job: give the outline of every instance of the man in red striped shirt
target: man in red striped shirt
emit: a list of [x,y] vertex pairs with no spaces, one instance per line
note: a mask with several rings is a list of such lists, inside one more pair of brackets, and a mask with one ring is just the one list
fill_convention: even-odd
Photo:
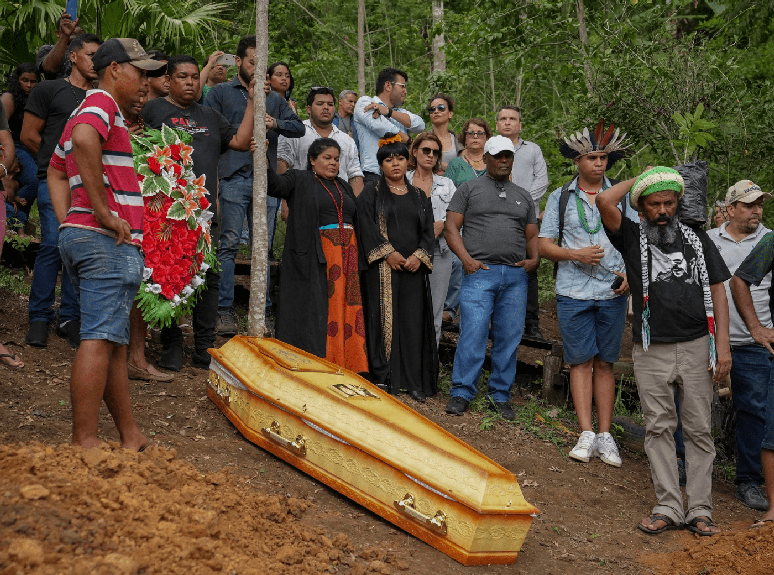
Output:
[[99,80],[99,89],[89,91],[68,122],[50,163],[47,176],[53,206],[60,224],[59,247],[63,262],[80,296],[81,308],[81,342],[72,368],[71,395],[73,418],[72,444],[88,448],[99,446],[98,429],[99,411],[103,397],[119,432],[122,446],[139,452],[150,443],[136,425],[131,408],[127,370],[127,355],[129,336],[129,313],[142,279],[144,259],[140,251],[143,226],[143,201],[133,165],[131,143],[124,119],[133,104],[147,94],[149,87],[145,70],[155,70],[165,65],[150,58],[135,39],[111,39],[102,44],[92,58]]

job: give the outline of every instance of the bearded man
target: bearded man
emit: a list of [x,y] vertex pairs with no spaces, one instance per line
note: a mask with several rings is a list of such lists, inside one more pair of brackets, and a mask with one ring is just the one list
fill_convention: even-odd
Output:
[[[715,452],[711,429],[712,380],[722,381],[731,369],[728,302],[723,282],[730,278],[730,274],[716,247],[703,230],[690,228],[679,222],[676,212],[685,185],[678,171],[666,167],[654,167],[633,179],[614,185],[597,196],[597,206],[611,244],[623,255],[633,300],[634,372],[646,426],[645,450],[650,462],[652,479],[658,501],[650,517],[642,520],[638,528],[649,535],[684,527],[700,535],[713,535],[721,530],[712,522],[712,468]],[[680,395],[682,423],[685,434],[686,470],[690,481],[686,487],[687,507],[685,511],[680,490],[674,436],[677,420],[674,396],[676,386]],[[631,192],[630,203],[642,216],[640,224],[623,217],[617,205],[627,192]]]
[[[220,221],[219,258],[221,269],[219,285],[217,331],[219,335],[230,337],[239,331],[233,306],[234,296],[234,261],[239,248],[245,216],[252,213],[253,173],[253,154],[249,151],[229,150],[221,156],[218,168]],[[239,42],[236,53],[236,63],[238,71],[233,80],[215,85],[209,92],[204,103],[221,114],[234,126],[239,126],[243,120],[248,103],[247,92],[255,71],[255,59],[256,36],[245,36]],[[269,143],[268,155],[272,168],[276,170],[278,137],[299,138],[305,134],[305,127],[280,94],[271,90],[266,96],[266,126]],[[274,222],[270,217],[268,223],[270,243],[273,236]],[[268,212],[276,214],[276,206]],[[271,302],[267,296],[267,306]],[[273,198],[266,198],[276,202]]]

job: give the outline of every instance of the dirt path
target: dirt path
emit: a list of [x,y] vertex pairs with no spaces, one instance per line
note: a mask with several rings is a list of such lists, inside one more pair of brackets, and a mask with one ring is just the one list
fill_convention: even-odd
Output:
[[[732,484],[715,480],[715,519],[729,534],[710,540],[679,531],[652,538],[633,528],[655,502],[646,459],[640,454],[624,450],[624,466],[617,470],[596,460],[586,464],[572,463],[554,443],[536,437],[521,425],[497,422],[487,431],[480,430],[485,414],[471,413],[456,418],[444,414],[445,397],[435,396],[417,410],[518,475],[526,498],[540,509],[515,565],[466,568],[245,440],[205,396],[206,372],[186,367],[170,385],[132,383],[132,397],[140,427],[162,448],[140,456],[109,448],[95,460],[65,445],[70,433],[69,374],[74,351],[53,334],[45,351],[22,345],[26,326],[26,300],[2,289],[3,313],[0,322],[0,339],[21,355],[27,366],[22,371],[0,370],[0,574],[13,573],[286,573],[406,573],[417,574],[508,573],[538,575],[565,573],[771,573],[774,569],[774,526],[753,532],[746,529],[757,516],[734,499]],[[117,439],[104,409],[101,423],[105,440]],[[159,349],[151,344],[148,357],[156,357]],[[564,433],[566,442],[575,442],[575,433]],[[527,403],[518,396],[513,404]]]

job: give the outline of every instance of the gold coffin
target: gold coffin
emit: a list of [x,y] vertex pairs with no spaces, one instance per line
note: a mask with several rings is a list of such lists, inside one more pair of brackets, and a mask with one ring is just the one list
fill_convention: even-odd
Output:
[[465,565],[514,563],[537,509],[524,500],[515,475],[357,375],[327,361],[276,340],[237,336],[218,350],[209,350],[213,358],[208,383],[208,395],[246,438]]

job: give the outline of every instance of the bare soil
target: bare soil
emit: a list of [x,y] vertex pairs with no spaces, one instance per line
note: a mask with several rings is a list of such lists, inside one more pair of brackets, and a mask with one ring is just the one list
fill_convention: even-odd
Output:
[[[753,574],[774,572],[774,526],[748,530],[758,515],[735,500],[733,484],[716,478],[714,485],[715,518],[725,533],[705,539],[680,530],[650,537],[634,528],[655,501],[647,460],[642,453],[622,449],[623,468],[612,468],[597,460],[580,465],[565,456],[578,431],[569,419],[551,430],[567,443],[561,447],[535,436],[523,425],[497,421],[485,432],[487,413],[468,412],[462,417],[446,416],[442,394],[412,407],[516,474],[527,499],[540,509],[516,563],[510,566],[465,567],[245,440],[205,395],[206,372],[186,366],[170,385],[132,382],[133,407],[141,429],[153,435],[155,446],[139,455],[118,448],[116,433],[105,409],[100,420],[105,448],[88,452],[68,446],[70,431],[69,375],[75,351],[53,334],[46,350],[23,345],[27,324],[27,300],[1,288],[0,339],[27,363],[23,370],[0,369],[0,575],[23,573],[198,574],[406,573],[417,574],[508,573],[537,575],[614,573]],[[549,307],[540,320],[545,334],[557,335]],[[158,358],[159,346],[149,341],[148,358]],[[518,408],[528,402],[516,392],[513,403]],[[540,429],[549,430],[548,424],[536,422]]]

